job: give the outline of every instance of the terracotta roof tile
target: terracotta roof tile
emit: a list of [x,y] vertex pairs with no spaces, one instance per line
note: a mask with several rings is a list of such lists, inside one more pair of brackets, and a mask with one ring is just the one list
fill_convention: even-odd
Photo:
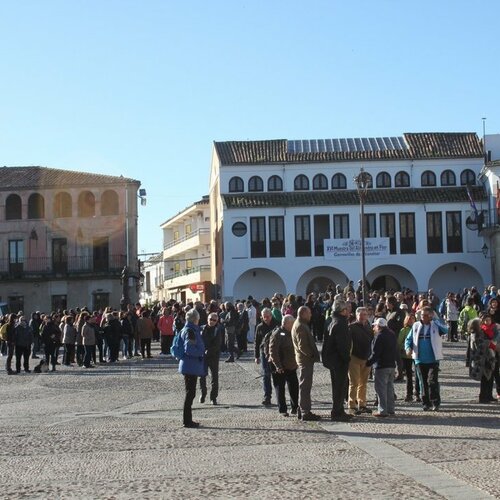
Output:
[[26,167],[0,167],[0,190],[25,189],[33,188],[35,189],[57,187],[73,187],[103,185],[123,185],[129,183],[136,183],[140,186],[140,181],[120,176],[115,176],[58,169],[36,166],[30,166]]
[[[359,205],[359,198],[356,190],[334,190],[330,191],[289,192],[269,193],[235,194],[226,194],[222,195],[225,204],[228,209],[235,208],[257,208],[280,207],[309,206],[324,206]],[[393,204],[451,203],[456,202],[469,202],[466,187],[446,187],[444,188],[426,188],[376,189],[368,190],[366,205]],[[486,191],[480,186],[472,186],[470,190],[474,201],[482,201],[487,199]]]

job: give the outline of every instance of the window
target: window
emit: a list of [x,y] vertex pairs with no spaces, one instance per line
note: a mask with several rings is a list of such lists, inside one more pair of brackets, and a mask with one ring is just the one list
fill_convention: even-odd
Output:
[[193,267],[193,260],[191,259],[187,259],[186,262],[186,269],[191,270]]
[[243,180],[239,177],[232,177],[229,182],[229,192],[243,192],[244,190],[244,185]]
[[186,236],[191,234],[192,230],[192,228],[191,224],[186,224],[185,227],[185,234]]
[[324,240],[330,238],[330,215],[314,215],[314,256],[324,256]]
[[174,271],[175,273],[179,273],[180,271],[180,262],[175,262],[174,267]]
[[20,196],[16,194],[12,194],[7,197],[6,202],[6,220],[17,220],[22,218],[22,204]]
[[282,178],[276,175],[272,175],[268,180],[268,191],[282,191],[283,189],[283,183]]
[[66,309],[67,309],[67,295],[52,295],[51,297],[52,311],[62,311]]
[[455,186],[456,184],[456,178],[454,172],[450,170],[446,170],[442,172],[441,177],[441,186]]
[[400,254],[412,254],[416,253],[415,221],[415,213],[400,213]]
[[473,171],[469,169],[465,169],[467,170],[462,171],[460,178],[460,183],[462,186],[471,185],[475,185],[476,183],[476,177]]
[[377,188],[390,188],[391,186],[391,179],[390,175],[386,172],[381,172],[377,175],[376,180],[376,184]]
[[28,219],[41,219],[45,217],[44,200],[43,196],[38,193],[34,193],[29,196],[28,202]]
[[147,293],[151,293],[151,273],[150,271],[146,271],[145,282],[145,292]]
[[294,181],[294,190],[309,190],[309,180],[305,175],[301,174],[296,177]]
[[99,272],[105,272],[109,270],[109,241],[107,237],[93,238],[93,270]]
[[328,181],[326,176],[322,174],[317,174],[313,179],[313,190],[327,190],[328,188]]
[[396,246],[395,223],[395,213],[381,213],[380,216],[380,237],[386,237],[390,239],[389,246],[390,244],[390,254],[396,254]]
[[72,199],[70,194],[66,192],[57,193],[54,199],[53,209],[54,217],[58,218],[67,217],[72,217]]
[[421,186],[425,187],[436,186],[436,178],[435,174],[431,171],[426,171],[422,174],[421,179]]
[[11,313],[18,313],[21,311],[25,311],[24,304],[24,296],[16,295],[12,296],[8,296],[8,306]]
[[24,255],[24,244],[23,240],[9,240],[9,272],[17,277],[23,271]]
[[68,262],[67,239],[63,238],[54,238],[52,241],[52,259],[53,271],[58,274],[66,273],[68,269]]
[[346,189],[347,185],[346,178],[344,174],[338,173],[333,175],[332,180],[332,189]]
[[110,300],[109,293],[93,293],[93,301],[92,310],[96,311],[100,309],[105,311],[105,308],[109,306],[110,302]]
[[251,258],[259,258],[266,257],[266,242],[265,221],[265,217],[250,217],[251,235]]
[[285,257],[285,249],[284,226],[284,216],[277,216],[275,217],[269,217],[269,229],[270,251],[270,257]]
[[247,227],[245,223],[241,222],[235,222],[232,227],[232,231],[233,235],[237,237],[241,237],[245,235],[247,232]]
[[403,171],[401,171],[396,174],[395,179],[395,187],[409,187],[410,185],[410,177],[408,173]]
[[441,212],[429,212],[426,214],[427,230],[427,253],[443,253],[442,225],[442,216]]
[[375,238],[376,236],[376,215],[374,214],[365,214],[364,217],[364,237],[367,238]]
[[101,201],[101,214],[104,216],[118,215],[119,211],[119,204],[118,197],[117,193],[113,190],[107,190],[102,194]]
[[264,190],[263,185],[263,181],[261,177],[257,176],[254,176],[249,179],[248,186],[248,191],[253,192],[261,192]]
[[93,194],[89,191],[85,191],[80,193],[78,201],[78,213],[79,217],[91,217],[95,216],[95,198]]
[[175,230],[177,231],[174,231],[173,236],[173,240],[175,241],[179,240],[179,235],[180,237],[179,230]]
[[295,253],[297,257],[307,256],[311,256],[311,247],[310,220],[309,216],[295,216]]
[[349,221],[349,214],[336,214],[333,216],[334,228],[334,238],[339,239],[350,238]]
[[451,212],[446,212],[446,220],[447,242],[447,253],[459,253],[463,251],[462,240],[461,212],[457,211]]

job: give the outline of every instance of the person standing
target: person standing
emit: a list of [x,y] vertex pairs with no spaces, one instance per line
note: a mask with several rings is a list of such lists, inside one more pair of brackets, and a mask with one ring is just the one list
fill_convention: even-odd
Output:
[[[211,312],[208,317],[208,324],[203,326],[201,335],[205,346],[205,353],[204,357],[205,367],[205,375],[210,371],[211,383],[210,400],[213,405],[218,405],[217,401],[219,388],[219,364],[221,345],[221,334],[218,325],[218,316],[216,312]],[[206,375],[200,377],[200,391],[201,389],[200,403],[204,403],[206,399],[207,393]]]
[[33,342],[33,334],[31,328],[26,321],[25,317],[21,316],[18,320],[17,324],[15,327],[15,345],[16,367],[16,372],[20,374],[21,368],[21,361],[23,358],[23,368],[26,373],[30,373],[29,365],[29,361],[31,350],[31,346]]
[[[226,302],[225,305],[226,314],[223,320],[222,320],[225,328],[226,348],[229,356],[226,360],[227,363],[234,362],[235,342],[237,331],[239,324],[239,316],[234,306],[231,302]],[[237,347],[237,358],[239,358],[239,350]]]
[[45,321],[41,329],[41,338],[44,345],[45,359],[46,363],[52,365],[52,371],[56,372],[57,357],[57,353],[61,340],[61,332],[56,323],[59,317],[56,313],[45,317]]
[[247,300],[246,304],[245,304],[248,317],[249,328],[248,332],[247,337],[248,342],[254,342],[254,338],[257,321],[257,312],[251,300]]
[[350,359],[348,372],[349,382],[349,398],[348,402],[350,414],[372,413],[367,406],[367,388],[370,368],[366,366],[366,362],[370,356],[373,337],[372,329],[368,321],[368,310],[364,307],[358,307],[356,311],[356,321],[349,325],[349,330],[352,341],[352,350]]
[[37,311],[32,313],[31,318],[29,324],[33,333],[33,340],[32,359],[39,359],[38,354],[40,350],[40,328],[42,324],[39,311]]
[[285,385],[287,385],[290,398],[291,408],[291,414],[296,414],[298,406],[298,391],[297,366],[291,332],[295,319],[292,315],[285,315],[282,320],[282,326],[272,332],[269,345],[269,360],[274,366],[276,371],[272,372],[272,377],[278,403],[278,408],[280,415],[287,417],[288,415],[285,391]]
[[200,424],[192,420],[192,406],[196,393],[197,378],[200,376],[206,376],[204,360],[205,346],[198,327],[199,319],[199,314],[195,309],[191,309],[186,312],[186,322],[180,334],[184,349],[184,353],[179,362],[179,372],[184,376],[185,384],[185,396],[183,414],[183,426],[187,428],[197,428]]
[[249,328],[249,324],[248,313],[243,302],[237,303],[237,309],[239,317],[239,321],[237,329],[237,344],[240,355],[245,352],[247,352],[247,342]]
[[423,407],[423,411],[438,411],[441,401],[439,383],[439,362],[443,359],[441,334],[438,327],[432,320],[434,312],[431,307],[427,306],[422,309],[420,321],[415,322],[405,341],[405,349],[407,354],[412,356],[415,363],[417,372],[421,385],[421,391]]
[[[386,300],[387,315],[386,316],[387,325],[388,329],[398,336],[399,331],[403,328],[405,316],[405,311],[401,309],[399,304],[397,300],[394,296],[389,296]],[[396,359],[398,371],[396,381],[400,382],[404,380],[403,371],[403,363],[398,349],[396,353]]]
[[86,312],[82,314],[83,323],[81,335],[82,340],[82,344],[84,348],[84,353],[83,366],[86,368],[92,368],[91,361],[93,352],[95,351],[96,338],[95,334],[95,330],[90,323],[91,319],[90,315]]
[[394,389],[394,380],[396,363],[397,341],[395,334],[387,327],[387,321],[383,318],[377,318],[374,323],[375,338],[373,342],[372,354],[365,364],[369,367],[373,365],[375,369],[375,389],[378,401],[378,411],[372,414],[377,417],[385,417],[395,414]]
[[406,316],[403,327],[398,334],[398,347],[401,357],[406,378],[406,393],[405,402],[413,402],[413,391],[415,387],[416,402],[421,402],[420,393],[420,385],[415,371],[415,385],[413,382],[413,371],[414,363],[410,355],[407,355],[405,349],[405,341],[407,336],[416,320],[415,315],[412,311]]
[[323,365],[330,370],[332,389],[332,396],[333,404],[331,414],[331,419],[335,421],[348,421],[353,415],[345,413],[344,402],[347,391],[349,365],[352,342],[347,320],[349,313],[348,305],[342,300],[336,300],[333,305],[332,321],[323,343],[322,356]]
[[271,370],[265,350],[265,345],[264,338],[274,330],[277,325],[272,316],[272,311],[268,308],[264,308],[261,313],[262,321],[257,326],[255,330],[254,357],[255,356],[255,364],[261,364],[261,372],[263,376],[263,384],[264,398],[262,402],[263,406],[270,406],[271,404],[272,391],[271,378]]
[[311,312],[309,308],[305,306],[300,306],[297,312],[297,318],[294,322],[291,335],[294,347],[295,357],[299,370],[299,395],[297,415],[298,419],[306,421],[316,421],[321,419],[320,415],[314,414],[311,410],[311,392],[313,380],[314,363],[320,361],[319,353],[313,336],[309,326],[311,319]]
[[68,315],[63,318],[64,325],[62,331],[62,342],[64,346],[63,361],[64,366],[70,366],[75,356],[75,345],[77,337],[77,331],[73,324],[73,316]]
[[9,375],[13,375],[16,374],[16,371],[12,370],[11,366],[15,351],[15,330],[16,314],[10,314],[6,323],[2,328],[5,332],[4,337],[3,337],[7,345],[7,349],[6,370]]
[[164,356],[168,356],[170,354],[170,350],[174,334],[174,317],[172,314],[172,308],[170,306],[162,308],[162,313],[158,320],[157,325],[160,333],[161,345],[161,351],[160,355]]
[[150,317],[150,311],[146,309],[141,313],[141,317],[137,321],[137,335],[140,340],[141,354],[143,359],[148,358],[152,358],[151,351],[151,342],[153,337],[154,329],[154,325]]

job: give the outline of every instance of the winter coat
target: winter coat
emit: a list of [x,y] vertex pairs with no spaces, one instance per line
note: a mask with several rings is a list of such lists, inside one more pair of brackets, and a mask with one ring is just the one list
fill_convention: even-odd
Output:
[[62,344],[70,344],[74,345],[76,343],[77,335],[77,329],[71,324],[65,324],[63,330]]
[[26,322],[22,323],[18,323],[15,328],[15,345],[21,347],[29,347],[32,345],[34,337],[31,329]]
[[297,318],[293,325],[291,334],[295,352],[295,357],[297,365],[309,365],[320,361],[320,356],[313,336],[308,324]]
[[357,321],[349,325],[349,330],[352,340],[352,356],[363,360],[367,360],[370,357],[373,338],[373,333],[369,324],[363,324]]
[[140,317],[137,322],[137,330],[139,339],[153,339],[154,325],[151,319],[146,317]]
[[349,363],[352,345],[352,340],[351,335],[346,317],[337,313],[333,313],[332,321],[329,328],[328,333],[324,339],[322,353],[322,361],[324,366],[329,369],[333,369],[333,367]]
[[90,324],[86,322],[83,326],[82,329],[82,344],[85,346],[92,346],[96,344],[96,340],[95,329]]
[[495,363],[495,353],[490,347],[490,343],[491,341],[487,334],[481,329],[479,332],[472,332],[469,339],[470,345],[470,353],[469,376],[476,381],[480,381],[483,376],[489,380],[493,374]]
[[395,368],[396,364],[397,348],[397,340],[395,334],[391,330],[386,327],[384,327],[375,337],[373,342],[372,353],[366,364],[368,367],[373,365],[376,369],[391,368]]
[[[418,363],[419,357],[418,344],[419,338],[425,325],[419,321],[414,324],[405,341],[405,350],[412,349],[412,358]],[[442,341],[439,329],[437,325],[434,321],[430,321],[431,331],[431,344],[435,360],[438,361],[443,359],[442,345]]]
[[275,366],[277,370],[295,370],[297,367],[295,356],[295,352],[293,343],[291,333],[281,327],[278,328],[272,333],[269,344],[269,360]]
[[205,351],[205,345],[198,325],[187,322],[180,334],[181,338],[184,343],[184,351],[185,353],[179,363],[179,373],[186,375],[206,376],[204,359]]
[[202,337],[205,347],[205,359],[218,359],[220,355],[221,345],[221,330],[218,325],[214,326],[205,325],[202,331]]
[[43,325],[41,329],[41,336],[43,344],[60,343],[61,339],[61,332],[58,326],[52,321],[49,321]]

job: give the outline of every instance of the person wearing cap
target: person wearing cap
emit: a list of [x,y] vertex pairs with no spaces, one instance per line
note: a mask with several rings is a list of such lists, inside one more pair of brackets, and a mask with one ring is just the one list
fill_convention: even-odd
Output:
[[331,323],[323,343],[322,356],[323,365],[330,370],[332,389],[332,394],[333,404],[331,414],[331,420],[338,421],[347,421],[353,416],[346,413],[344,407],[344,401],[346,396],[348,384],[348,374],[352,342],[351,334],[349,330],[347,319],[350,311],[346,302],[342,300],[336,300],[333,305],[333,314]]
[[385,417],[395,414],[394,389],[394,381],[396,361],[397,345],[396,335],[388,328],[386,319],[382,318],[377,318],[374,323],[375,338],[373,342],[372,353],[365,365],[375,367],[375,389],[378,400],[378,410],[372,414],[377,417]]

